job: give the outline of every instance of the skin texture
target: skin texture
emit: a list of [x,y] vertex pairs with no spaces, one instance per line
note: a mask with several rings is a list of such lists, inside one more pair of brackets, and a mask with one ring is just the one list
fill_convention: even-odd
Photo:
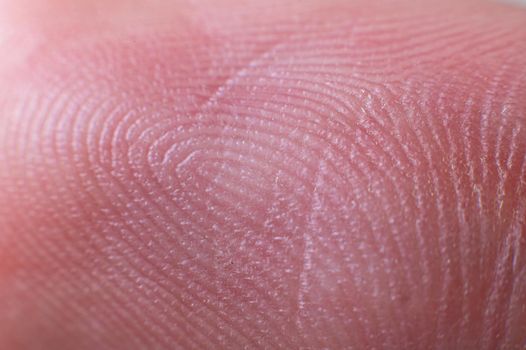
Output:
[[526,12],[520,8],[477,1],[431,2],[268,1],[130,2],[61,1],[1,2],[0,123],[0,349],[526,349]]

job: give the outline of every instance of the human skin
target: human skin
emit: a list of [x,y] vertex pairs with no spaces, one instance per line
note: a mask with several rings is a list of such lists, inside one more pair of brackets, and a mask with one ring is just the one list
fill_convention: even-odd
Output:
[[525,349],[526,337],[526,12],[518,7],[477,1],[432,2],[288,1],[178,1],[166,6],[163,2],[25,1],[0,2],[0,291],[0,349]]

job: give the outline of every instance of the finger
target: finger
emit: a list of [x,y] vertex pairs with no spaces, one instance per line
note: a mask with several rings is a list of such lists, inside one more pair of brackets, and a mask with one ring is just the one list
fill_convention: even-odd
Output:
[[[43,4],[11,21],[10,53],[0,69],[0,310],[0,345],[14,349],[67,348],[384,348],[517,349],[526,342],[525,276],[526,36],[524,12],[504,6],[477,2],[405,2],[372,4],[339,2],[225,2],[203,5],[187,2],[171,8],[143,5],[121,2],[110,6],[88,2],[70,6]],[[89,13],[81,21],[75,13]]]

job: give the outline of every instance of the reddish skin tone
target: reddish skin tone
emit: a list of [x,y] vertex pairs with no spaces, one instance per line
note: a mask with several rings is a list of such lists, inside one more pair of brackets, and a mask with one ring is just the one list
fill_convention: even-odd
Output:
[[25,5],[5,5],[1,46],[6,56],[0,68],[0,349],[522,349],[526,348],[526,15],[520,8],[477,2],[368,4],[323,1],[242,3],[227,1],[189,5],[183,1],[170,8],[117,2],[111,5],[89,3],[29,3]]

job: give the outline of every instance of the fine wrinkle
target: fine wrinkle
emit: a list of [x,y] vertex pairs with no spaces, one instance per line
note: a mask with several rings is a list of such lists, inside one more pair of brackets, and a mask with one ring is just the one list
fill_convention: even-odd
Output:
[[281,47],[285,46],[286,41],[278,41],[267,48],[258,54],[252,59],[239,68],[229,77],[218,86],[216,90],[212,93],[208,99],[199,106],[198,111],[204,112],[216,106],[218,102],[227,92],[232,87],[242,78],[246,76],[250,70],[262,63],[267,59],[272,57]]
[[323,210],[319,191],[323,189],[323,180],[325,169],[324,159],[319,159],[319,164],[314,177],[315,178],[313,192],[311,198],[311,203],[309,207],[309,216],[307,220],[307,224],[304,229],[303,234],[303,248],[302,261],[299,278],[300,284],[298,290],[298,299],[297,303],[298,307],[298,314],[297,323],[299,328],[303,330],[303,323],[302,319],[306,316],[305,311],[305,299],[308,295],[312,283],[309,279],[309,275],[313,267],[313,255],[315,251],[314,240],[317,230],[316,217],[320,215],[320,211]]

